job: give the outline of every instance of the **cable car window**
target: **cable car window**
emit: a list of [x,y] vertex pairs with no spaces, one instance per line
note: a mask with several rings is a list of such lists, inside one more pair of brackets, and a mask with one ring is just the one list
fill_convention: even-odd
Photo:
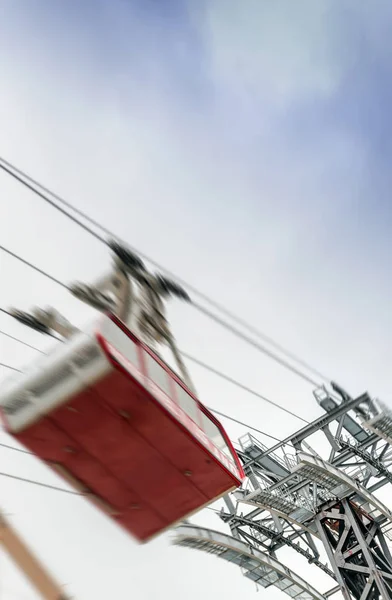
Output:
[[163,391],[171,398],[172,395],[169,376],[167,372],[149,353],[145,352],[146,363],[147,371],[147,376]]
[[136,343],[129,337],[116,325],[111,321],[106,321],[102,329],[102,333],[105,339],[111,344],[126,358],[133,364],[137,366],[139,365],[138,350]]
[[202,412],[202,426],[204,431],[208,437],[213,443],[216,446],[228,456],[232,461],[233,459],[232,454],[225,441],[221,433],[216,425]]
[[198,405],[195,401],[179,384],[175,382],[175,386],[177,397],[177,401],[179,405],[184,411],[196,424],[200,425],[200,410]]

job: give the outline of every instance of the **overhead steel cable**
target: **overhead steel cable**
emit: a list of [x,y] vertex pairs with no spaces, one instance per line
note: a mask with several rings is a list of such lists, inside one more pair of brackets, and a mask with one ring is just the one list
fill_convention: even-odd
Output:
[[17,372],[21,373],[23,372],[19,369],[5,363],[1,362],[0,363],[0,367],[11,370]]
[[[247,335],[238,330],[237,328],[222,319],[207,309],[197,304],[193,304],[198,310],[256,349],[270,358],[305,381],[315,387],[319,387],[320,383],[310,377],[286,361],[264,346],[260,344]],[[26,266],[32,269],[58,285],[69,291],[69,288],[66,284],[55,277],[4,246],[0,244],[0,250],[6,253]],[[10,313],[2,308],[2,312]]]
[[[229,376],[224,374],[200,360],[186,353],[181,352],[183,356],[187,358],[191,361],[206,369],[236,386],[270,404],[305,423],[309,423],[310,422],[295,413],[262,395],[243,384],[235,380]],[[58,282],[58,280],[40,269],[36,269],[37,271],[46,276],[53,281]],[[64,287],[68,287],[64,284],[60,284]],[[23,260],[24,264],[27,262]],[[1,245],[0,249],[2,249]]]
[[[181,352],[182,355],[190,361],[204,369],[244,391],[260,399],[269,404],[307,424],[309,423],[309,421],[272,400],[233,378],[186,352]],[[26,343],[18,338],[10,335],[0,330],[0,333],[22,344],[43,354],[47,354],[46,353],[34,346]],[[0,365],[12,369],[17,370],[10,366],[6,365],[0,363]]]
[[212,373],[235,386],[252,395],[275,407],[309,425],[309,421],[308,421],[297,414],[271,400],[267,397],[259,393],[229,376],[212,367],[206,363],[182,351],[183,356],[192,362],[198,365],[204,369]]
[[[308,424],[309,422],[301,417],[263,395],[248,387],[200,360],[186,353],[182,353],[187,359],[224,380],[250,394],[266,402],[280,410]],[[280,441],[278,438],[259,429],[245,423],[237,419],[210,407],[207,407],[210,411],[235,423],[243,426],[276,441]],[[2,364],[0,366],[21,372],[10,365]],[[29,344],[29,347],[43,354],[48,354],[33,346]],[[13,337],[14,340],[23,344],[24,342],[18,338]]]
[[[81,497],[90,497],[95,495],[90,492],[79,492],[72,490],[67,489],[42,482],[32,479],[24,478],[24,477],[2,472],[0,472],[0,476],[27,483],[41,487],[60,492]],[[220,515],[222,512],[209,506],[205,506],[202,510],[208,510]]]
[[[327,377],[308,363],[285,348],[274,340],[227,309],[222,305],[209,297],[149,257],[120,238],[114,233],[84,212],[52,191],[0,156],[0,168],[40,197],[42,199],[100,241],[107,244],[107,240],[56,203],[60,203],[91,224],[106,234],[127,246],[157,268],[161,270],[202,299],[259,338],[263,340],[288,358],[299,364],[309,372],[324,381],[329,383],[332,379]],[[192,303],[195,308],[217,322],[224,327],[230,328],[230,325],[197,303]],[[320,385],[313,380],[285,361],[281,360],[280,364],[313,385]],[[232,326],[230,331],[235,335],[240,337],[249,343],[250,338]],[[269,356],[275,360],[275,356],[269,351]],[[264,352],[264,348],[260,346],[258,349]],[[255,347],[255,341],[251,344]]]
[[[241,332],[233,326],[212,313],[207,309],[197,304],[193,304],[201,312],[242,339],[247,343],[273,360],[285,368],[312,385],[318,387],[319,383],[302,372],[283,359],[279,357],[274,353],[264,346],[261,345],[248,336]],[[68,286],[53,276],[2,245],[0,245],[0,250],[6,253],[30,268],[34,270],[48,279],[64,288],[64,289],[69,290]]]
[[260,344],[247,335],[238,330],[238,329],[203,307],[199,305],[194,305],[207,316],[219,324],[223,326],[228,330],[241,339],[285,368],[293,373],[308,383],[315,387],[319,387],[320,383],[315,380],[296,368],[285,360],[276,355],[275,353]]
[[[269,438],[273,440],[278,443],[281,443],[283,440],[265,432],[248,424],[244,423],[244,422],[229,416],[226,414],[214,409],[207,407],[212,412],[237,424],[245,427],[248,429],[252,430]],[[295,447],[290,442],[286,444]]]
[[[69,291],[69,287],[67,285],[48,273],[22,257],[0,244],[0,250],[6,253],[26,266],[37,272],[53,282]],[[2,312],[7,312],[7,314],[12,314],[7,311],[2,310]]]
[[0,447],[14,451],[21,453],[26,454],[33,456],[36,456],[34,453],[28,450],[26,450],[22,448],[18,448],[14,446],[8,445],[10,444],[0,443]]
[[[69,490],[65,488],[60,487],[35,480],[11,474],[10,473],[0,472],[0,476],[27,483],[55,491],[61,492],[72,495],[82,497],[94,497],[95,495],[91,492],[80,492],[73,490]],[[219,515],[222,512],[209,506],[205,506],[200,510],[209,510]]]
[[[226,414],[216,410],[206,407],[212,412],[230,421],[245,427],[250,430],[255,431],[255,432],[273,440],[278,443],[282,443],[282,440],[278,438],[259,429],[249,425]],[[30,455],[36,457],[36,456],[33,452],[15,447],[8,444],[0,443],[0,447],[13,451],[21,453]],[[285,444],[293,447],[293,445],[289,442]]]
[[[29,177],[24,175],[25,179],[24,179],[11,169],[17,170],[13,167],[9,168],[3,164],[1,164],[5,162],[0,156],[0,161],[3,161],[0,164],[0,168],[6,172],[12,177],[21,183],[46,202],[53,206],[57,210],[66,216],[89,233],[95,237],[101,242],[106,244],[106,239],[101,236],[86,225],[78,219],[63,209],[59,206],[53,201],[35,187],[28,182]],[[44,187],[37,183],[35,184],[42,189]],[[48,189],[47,192],[53,195]]]
[[33,349],[41,353],[41,354],[45,354],[45,352],[44,352],[35,346],[32,345],[2,330],[0,330],[0,334],[23,345],[28,348]]
[[37,481],[38,480],[30,479],[8,473],[0,472],[0,476],[32,484],[36,485],[40,487],[44,487],[52,490],[67,493],[72,495],[83,496],[85,497],[91,495],[87,493],[83,493],[72,490],[67,490],[67,489]]

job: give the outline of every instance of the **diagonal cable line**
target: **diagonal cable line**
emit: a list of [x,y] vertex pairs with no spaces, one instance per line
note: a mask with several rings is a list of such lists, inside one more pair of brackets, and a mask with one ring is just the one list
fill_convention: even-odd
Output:
[[[224,418],[247,428],[265,436],[279,443],[281,443],[283,440],[276,437],[261,430],[234,418],[235,417],[231,417],[226,414],[216,410],[206,407],[212,412]],[[286,445],[289,445],[295,447],[290,442]]]
[[0,330],[0,334],[19,343],[24,346],[35,350],[41,353],[41,354],[45,354],[45,352],[44,352],[35,346],[32,345],[2,330]]
[[19,369],[5,363],[1,362],[0,363],[0,367],[11,370],[17,372],[21,373],[23,372]]
[[78,492],[73,490],[67,490],[67,489],[37,481],[38,480],[30,479],[8,473],[0,472],[0,476],[20,481],[27,483],[32,484],[52,490],[79,496],[87,496],[90,494]]
[[[227,309],[226,307],[212,299],[169,270],[123,240],[113,232],[60,196],[50,190],[8,161],[0,156],[0,168],[57,210],[77,224],[100,241],[106,244],[106,240],[91,228],[57,204],[60,203],[106,234],[127,246],[153,265],[175,279],[179,283],[190,290],[193,293],[211,305],[244,328],[270,345],[290,359],[296,362],[322,380],[329,383],[331,379],[274,340]],[[207,314],[211,319],[215,316],[198,304],[193,304],[196,309]],[[56,202],[47,196],[49,195],[56,200]]]
[[193,305],[197,306],[198,310],[207,316],[212,320],[219,324],[232,333],[237,337],[238,337],[285,368],[305,381],[318,388],[321,384],[286,361],[264,346],[255,341],[247,335],[243,333],[233,326],[200,305]]
[[[293,412],[263,395],[250,388],[244,384],[227,375],[188,353],[182,352],[183,356],[192,362],[214,374],[224,380],[269,404],[298,419],[307,424],[310,422],[308,421],[297,414]],[[18,369],[8,365],[0,363],[0,366],[18,371]],[[47,354],[34,346],[28,345],[33,349],[45,354]],[[13,337],[14,340],[24,344],[24,342],[18,338]]]
[[[205,369],[242,390],[266,402],[296,418],[307,424],[310,423],[301,417],[263,395],[248,387],[225,374],[210,366],[189,354],[183,352],[183,356],[192,362]],[[234,422],[276,441],[281,441],[276,437],[226,414],[207,406],[210,411],[233,422]],[[21,372],[10,365],[2,364],[0,366]],[[31,345],[31,348],[40,352],[43,354],[48,354]],[[18,338],[14,337],[14,340],[23,344],[24,342]]]
[[[97,233],[92,230],[78,219],[60,207],[53,201],[41,192],[27,181],[28,177],[26,176],[24,180],[20,177],[14,172],[3,164],[0,164],[0,168],[2,169],[12,177],[24,185],[33,192],[46,202],[53,206],[57,210],[66,216],[99,240],[100,241],[106,244],[106,240],[101,236]],[[37,183],[35,184],[43,189],[40,184]],[[4,159],[0,158],[4,163]]]
[[[85,493],[67,489],[42,482],[38,481],[34,479],[30,479],[4,472],[0,472],[0,476],[8,478],[48,489],[76,496],[83,497],[95,496],[90,492],[85,492]],[[205,506],[203,510],[208,510],[213,512],[219,515],[220,511],[209,506]]]
[[[207,309],[199,305],[195,305],[198,309],[198,310],[247,343],[260,352],[264,354],[282,366],[308,383],[315,387],[319,387],[320,383],[308,376],[264,346],[263,346],[222,319]],[[51,281],[59,285],[68,291],[69,291],[69,287],[58,279],[2,245],[0,245],[0,250],[3,251],[26,266],[34,270]],[[2,312],[10,313],[2,308]]]
[[0,443],[0,447],[14,451],[21,453],[26,454],[33,456],[35,456],[34,453],[28,450],[21,448],[17,448],[16,446],[12,446],[8,444],[2,443]]
[[[68,286],[56,278],[27,260],[0,244],[0,250],[4,252],[20,262],[26,266],[37,272],[58,285],[68,290],[69,290]],[[9,312],[4,310],[2,308],[2,312]]]
[[229,376],[221,372],[213,367],[198,359],[186,353],[182,352],[182,355],[192,362],[193,362],[201,367],[233,385],[271,405],[296,418],[309,425],[309,421],[301,417],[295,413],[286,408],[271,400],[267,397],[259,393]]

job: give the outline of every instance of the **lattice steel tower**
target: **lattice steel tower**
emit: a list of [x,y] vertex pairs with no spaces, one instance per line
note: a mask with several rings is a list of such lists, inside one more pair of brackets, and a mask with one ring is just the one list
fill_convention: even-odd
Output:
[[[239,440],[241,457],[248,478],[243,488],[226,498],[226,510],[222,510],[220,517],[230,528],[230,535],[186,524],[179,526],[174,533],[174,543],[212,553],[241,567],[245,576],[264,588],[275,586],[293,598],[301,600],[324,599],[340,592],[345,600],[392,600],[392,557],[387,543],[392,540],[392,512],[374,495],[379,489],[392,484],[392,412],[366,394],[354,399],[333,383],[334,395],[324,387],[313,392],[325,414],[269,449],[248,433]],[[278,550],[288,546],[306,558],[312,564],[321,569],[334,580],[333,588],[323,594],[314,588],[277,559]],[[323,457],[310,446],[310,438],[321,431],[328,442],[328,456]],[[316,541],[323,543],[330,564],[322,564]]]

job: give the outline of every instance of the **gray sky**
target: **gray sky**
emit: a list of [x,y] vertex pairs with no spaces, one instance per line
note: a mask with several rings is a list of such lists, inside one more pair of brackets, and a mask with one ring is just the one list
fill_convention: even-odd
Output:
[[[233,0],[143,2],[99,1],[0,0],[0,154],[93,216],[116,233],[307,360],[355,394],[368,390],[390,404],[392,387],[389,372],[392,325],[390,306],[391,280],[388,274],[391,240],[389,100],[391,60],[391,4],[380,0],[369,5],[357,2]],[[256,589],[234,568],[212,557],[168,546],[168,535],[142,548],[82,499],[1,477],[1,505],[42,559],[77,598],[101,600],[111,597],[149,600],[158,597],[213,600],[218,594],[230,600]],[[63,281],[92,280],[110,264],[105,247],[0,172],[0,241]],[[173,303],[170,316],[180,347],[311,420],[320,414],[311,387],[189,308]],[[302,423],[190,365],[201,398],[206,404],[280,437],[294,431]],[[53,305],[80,326],[91,313],[54,284],[0,253],[1,306]],[[62,485],[54,475],[34,458],[1,448],[1,471]],[[0,599],[32,600],[36,597],[3,554],[0,558]],[[0,361],[24,368],[37,354],[0,335]],[[280,557],[323,592],[332,583],[289,550]],[[49,342],[0,314],[0,328],[44,349]],[[217,517],[205,510],[195,521],[217,528],[222,527]],[[247,431],[227,421],[227,430],[234,440]],[[270,600],[284,597],[274,589],[262,593]],[[0,442],[14,443],[2,432]]]

